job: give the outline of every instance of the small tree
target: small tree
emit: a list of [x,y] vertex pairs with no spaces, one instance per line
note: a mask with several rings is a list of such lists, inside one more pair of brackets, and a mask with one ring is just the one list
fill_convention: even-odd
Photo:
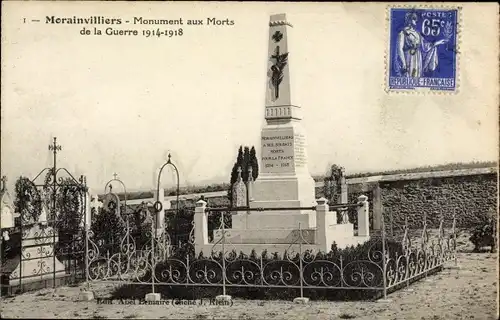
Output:
[[250,162],[250,151],[249,147],[245,146],[244,149],[244,153],[243,162],[241,166],[242,172],[242,180],[245,182],[247,182],[249,178],[248,171],[249,166]]
[[230,181],[230,185],[229,189],[231,190],[232,186],[236,181],[238,176],[238,167],[241,167],[244,161],[243,148],[244,147],[240,146],[238,152],[237,158],[235,163],[234,164],[231,173]]
[[238,167],[242,170],[241,174],[243,182],[248,182],[249,178],[248,171],[251,166],[252,170],[252,174],[253,180],[257,179],[259,171],[258,162],[254,145],[251,149],[247,146],[240,146],[238,152],[237,158],[231,172],[230,183],[229,187],[228,192],[229,199],[232,205],[232,188],[238,177]]
[[110,254],[116,253],[119,249],[121,241],[125,235],[126,229],[123,220],[113,211],[109,210],[106,208],[102,208],[101,212],[93,217],[93,220],[91,225],[91,229],[93,233],[93,241],[100,247],[104,246],[104,252],[109,251]]
[[256,180],[258,176],[259,172],[258,159],[257,161],[256,151],[254,146],[252,146],[252,147],[250,150],[250,161],[249,166],[253,167],[252,168],[252,172],[253,180]]

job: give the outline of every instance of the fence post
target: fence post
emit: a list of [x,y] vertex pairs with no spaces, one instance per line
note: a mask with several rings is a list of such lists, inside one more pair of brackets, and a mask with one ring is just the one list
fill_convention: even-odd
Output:
[[89,260],[88,262],[89,257],[88,252],[89,252],[88,241],[89,240],[88,237],[89,225],[87,224],[86,223],[84,228],[85,244],[85,251],[84,255],[85,263],[85,277],[87,288],[88,289],[90,289],[89,276]]
[[153,223],[152,222],[152,227],[151,246],[151,265],[152,277],[151,281],[152,285],[152,292],[153,294],[155,293],[154,289],[155,283],[155,248],[156,234],[156,230],[157,224]]
[[292,302],[299,304],[305,304],[309,302],[309,298],[304,297],[303,294],[303,266],[302,247],[302,243],[303,239],[302,234],[301,224],[299,222],[299,239],[298,237],[299,243],[299,267],[300,287],[300,297],[295,298]]
[[381,216],[382,237],[382,251],[383,271],[383,286],[384,284],[383,290],[384,298],[386,301],[387,297],[387,270],[386,259],[385,232],[385,226],[384,215]]
[[383,298],[382,300],[378,300],[378,302],[389,302],[391,301],[387,299],[387,260],[386,253],[387,255],[386,240],[385,222],[383,213],[382,211],[381,220],[381,229],[382,251],[382,262],[383,284]]
[[380,230],[381,226],[382,205],[381,192],[380,184],[378,182],[377,185],[373,190],[373,200],[372,198],[373,205],[372,203],[373,209],[373,229],[376,230]]
[[[299,258],[300,276],[300,298],[303,299],[304,299],[303,290],[303,269],[302,250],[302,239],[299,239]],[[302,230],[299,222],[299,234],[302,235]],[[303,236],[299,237],[302,238],[302,237]]]
[[[53,249],[53,288],[56,288],[56,247],[57,249],[56,240],[56,231],[57,230],[53,229],[52,243]],[[61,241],[60,240],[60,238],[58,236],[57,242]],[[42,241],[44,241],[43,239]]]
[[155,271],[156,263],[155,244],[157,233],[156,234],[158,221],[157,220],[158,216],[156,211],[154,214],[153,212],[154,218],[154,220],[152,216],[152,219],[153,223],[151,223],[151,259],[151,274],[152,280],[151,278],[152,292],[145,295],[145,301],[152,302],[161,300],[161,296],[160,293],[155,293],[154,286],[155,288]]
[[[321,251],[327,252],[331,249],[327,246],[332,245],[329,243],[328,230],[329,226],[328,217],[329,212],[328,201],[326,198],[323,197],[317,200],[316,213],[317,238],[316,241]],[[334,218],[335,222],[336,222],[336,217]]]
[[427,224],[427,211],[424,211],[423,223],[422,240],[421,248],[425,258],[424,265],[425,270],[424,277],[426,281],[428,281],[427,276],[428,278],[428,269],[429,271],[428,258],[429,251],[428,249]]
[[[91,227],[92,217],[92,212],[91,201],[93,197],[91,195],[90,189],[87,190],[88,197],[86,199],[85,223],[84,225],[85,243],[85,276],[87,287],[87,289],[90,289],[89,268],[89,254],[88,256],[89,250],[88,242],[89,240],[89,232]],[[97,203],[97,194],[95,197]],[[97,207],[93,210],[97,211]]]
[[[84,301],[90,301],[94,299],[94,295],[92,291],[90,291],[89,265],[89,234],[91,223],[91,215],[92,213],[90,203],[92,198],[89,188],[85,195],[85,210],[84,225],[85,247],[85,251],[84,255],[85,263],[85,275],[86,287],[83,292],[82,290],[79,295],[79,300]],[[95,196],[96,201],[97,203],[97,196]]]
[[226,254],[225,247],[225,240],[226,235],[225,230],[224,216],[224,212],[221,212],[221,218],[220,216],[221,221],[222,233],[222,270],[223,290],[223,296],[226,296],[226,286],[225,279],[226,281],[225,258],[225,252]]
[[456,212],[454,208],[453,215],[452,227],[453,239],[453,248],[454,262],[456,268],[458,264],[457,262],[456,243]]
[[126,222],[126,230],[125,237],[126,235],[127,254],[127,258],[126,256],[127,262],[127,270],[131,269],[130,268],[131,252],[130,243],[129,239],[130,231],[129,217],[127,215]]
[[410,291],[409,286],[410,285],[409,281],[410,277],[409,272],[409,262],[411,250],[411,245],[409,241],[408,228],[408,216],[409,215],[405,214],[403,242],[403,249],[405,250],[404,255],[405,253],[405,275],[407,279],[406,283],[407,287],[407,291]]
[[23,286],[22,282],[23,276],[22,278],[23,270],[23,257],[24,251],[23,253],[24,237],[23,223],[24,225],[23,218],[23,214],[21,211],[20,216],[20,232],[21,238],[20,242],[19,267],[19,287],[22,294],[23,292]]
[[368,237],[369,235],[369,206],[368,197],[364,195],[362,195],[358,197],[358,202],[361,206],[357,208],[358,230],[358,236]]
[[196,202],[194,218],[194,241],[196,254],[197,254],[204,249],[204,246],[209,244],[208,235],[208,224],[206,212],[206,208],[207,202],[203,201],[204,200],[200,200]]
[[153,192],[154,196],[154,202],[159,201],[162,203],[162,209],[156,212],[155,213],[156,217],[155,217],[157,222],[156,225],[156,235],[161,236],[164,231],[164,227],[165,211],[166,210],[170,209],[171,206],[170,201],[165,201],[164,197],[165,193],[164,188],[159,188],[157,191],[155,188]]
[[[221,241],[222,247],[222,276],[223,294],[221,295],[216,296],[216,301],[220,301],[226,303],[230,303],[230,302],[232,298],[230,295],[226,295],[226,269],[225,260],[226,256],[225,247],[226,232],[225,231],[224,212],[221,212],[221,218],[220,216],[221,221],[222,237],[222,243]],[[206,215],[204,215],[205,219],[206,221]],[[205,227],[204,230],[208,230]]]

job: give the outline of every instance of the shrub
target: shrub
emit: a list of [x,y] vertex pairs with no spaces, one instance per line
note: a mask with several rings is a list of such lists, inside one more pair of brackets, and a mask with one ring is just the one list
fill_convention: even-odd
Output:
[[[285,253],[281,255],[277,253],[270,254],[264,250],[260,256],[253,251],[250,255],[233,251],[226,253],[225,270],[227,283],[238,284],[242,287],[230,286],[226,288],[227,294],[248,299],[271,299],[290,300],[300,295],[300,289],[289,287],[276,288],[272,285],[283,285],[282,280],[286,286],[298,286],[300,282],[300,267],[302,263],[302,278],[306,283],[320,288],[311,289],[304,285],[304,295],[316,300],[368,300],[380,298],[381,290],[365,289],[342,289],[341,286],[349,286],[369,288],[383,288],[382,265],[382,245],[379,239],[372,239],[363,244],[339,250],[334,242],[329,253],[319,253],[315,255],[305,251],[301,262],[298,254]],[[157,264],[155,268],[156,280],[164,284],[171,283],[173,276],[177,285],[167,286],[163,285],[158,288],[164,296],[181,298],[209,298],[221,293],[223,254],[215,251],[211,257],[204,257],[202,253],[196,256],[192,245],[186,244],[176,248],[167,260]],[[396,241],[386,240],[386,249],[390,257],[403,254],[403,246]],[[147,283],[151,281],[151,269],[139,281]],[[255,287],[255,285],[261,285],[262,277],[271,287]],[[323,277],[318,278],[318,269],[325,273]],[[116,294],[123,295],[124,291],[120,290]],[[187,282],[191,283],[190,287],[182,284]],[[339,268],[343,269],[343,275],[338,272]],[[212,287],[209,282],[219,285]]]
[[120,244],[124,237],[126,232],[126,228],[122,219],[113,211],[103,209],[99,214],[95,214],[92,218],[91,230],[93,233],[92,241],[99,247],[103,247],[104,252],[109,251],[110,255],[117,253],[120,249]]

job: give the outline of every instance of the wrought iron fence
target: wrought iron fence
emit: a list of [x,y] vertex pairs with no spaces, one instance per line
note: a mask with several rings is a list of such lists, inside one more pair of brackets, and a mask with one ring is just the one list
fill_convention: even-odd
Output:
[[[129,227],[118,248],[113,254],[93,241],[92,235],[88,235],[88,263],[87,276],[89,281],[106,281],[150,285],[152,292],[158,291],[159,286],[208,287],[220,287],[225,295],[227,288],[254,288],[299,289],[302,297],[305,290],[317,289],[336,290],[368,290],[377,291],[385,296],[391,292],[440,270],[446,262],[456,262],[455,216],[451,224],[451,228],[444,228],[444,217],[438,229],[429,230],[424,219],[418,236],[413,230],[409,230],[407,220],[402,227],[404,231],[400,237],[387,237],[383,227],[381,234],[356,247],[339,249],[333,244],[331,252],[314,252],[304,249],[309,238],[306,234],[309,230],[300,229],[286,251],[282,253],[267,252],[246,254],[233,250],[225,231],[224,217],[227,213],[220,214],[219,236],[212,242],[213,249],[208,256],[195,253],[193,232],[187,241],[180,245],[171,242],[167,231],[160,237],[152,237],[150,244],[141,248],[136,246]],[[156,231],[152,227],[151,235]]]
[[2,259],[1,263],[2,287],[2,293],[13,294],[48,286],[54,287],[58,285],[77,282],[85,280],[85,264],[86,260],[84,222],[87,200],[86,178],[82,175],[78,180],[64,168],[57,168],[56,164],[57,152],[62,149],[54,137],[53,143],[48,147],[53,153],[54,159],[53,166],[42,170],[34,179],[20,179],[16,185],[17,191],[17,209],[20,215],[16,222],[15,227],[8,230],[9,239],[2,238]]

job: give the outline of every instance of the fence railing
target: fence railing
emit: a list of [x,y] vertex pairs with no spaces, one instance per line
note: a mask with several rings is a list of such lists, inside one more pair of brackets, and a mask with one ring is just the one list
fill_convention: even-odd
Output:
[[[167,231],[160,237],[152,236],[150,243],[139,249],[127,223],[126,232],[117,249],[111,255],[108,250],[94,242],[92,233],[87,229],[87,282],[105,281],[150,285],[153,293],[163,286],[206,287],[219,287],[225,295],[228,288],[283,288],[298,289],[302,298],[306,289],[347,290],[370,290],[379,292],[385,297],[389,293],[440,270],[446,262],[456,262],[455,216],[451,228],[445,228],[442,222],[437,230],[428,230],[425,220],[417,238],[408,230],[408,222],[401,228],[406,231],[399,237],[387,237],[384,225],[379,236],[372,238],[359,246],[339,249],[330,243],[327,250],[315,252],[308,249],[307,234],[310,230],[299,228],[295,238],[284,252],[260,252],[254,251],[248,254],[235,251],[225,229],[224,214],[220,214],[220,236],[210,244],[208,240],[208,230],[200,217],[200,213],[206,218],[208,214],[229,213],[253,208],[206,208],[201,202],[194,213],[195,225],[191,238],[180,246],[171,242]],[[315,209],[316,214],[323,215],[332,207],[337,210],[356,206],[360,211],[358,222],[361,228],[369,227],[366,221],[367,204],[363,203],[327,207],[326,202],[320,199]],[[207,255],[196,249],[196,245],[202,240],[213,249]],[[153,226],[150,234],[156,234]]]
[[[406,219],[395,234],[387,234],[383,215],[381,233],[359,246],[339,249],[325,238],[321,239],[322,228],[327,227],[326,217],[330,214],[339,214],[353,208],[357,210],[358,235],[369,231],[367,222],[368,206],[367,200],[361,197],[358,203],[328,206],[326,200],[320,198],[316,207],[267,209],[242,207],[238,208],[208,208],[200,201],[194,213],[191,233],[176,234],[175,240],[166,229],[158,231],[152,223],[147,242],[139,242],[140,235],[135,234],[127,219],[123,237],[110,241],[96,238],[87,223],[83,233],[61,238],[58,232],[39,224],[26,225],[12,229],[10,243],[3,241],[2,260],[6,251],[17,261],[17,269],[2,273],[2,277],[21,289],[34,278],[55,283],[60,279],[70,277],[84,277],[89,285],[94,281],[108,281],[122,283],[145,284],[151,287],[151,292],[157,292],[159,287],[172,286],[220,288],[225,295],[229,288],[253,288],[298,289],[302,298],[305,290],[341,290],[376,291],[385,296],[392,291],[410,284],[439,270],[448,262],[456,263],[456,248],[455,217],[446,225],[442,216],[438,228],[429,228],[426,215],[422,219],[422,228],[412,230]],[[270,211],[275,210],[309,210],[315,213],[317,224],[315,229],[299,227],[285,251],[240,253],[226,234],[225,217],[240,211]],[[219,236],[209,242],[206,220],[211,215],[217,215],[221,222],[214,232],[219,232]],[[324,250],[310,251],[310,232],[314,232],[315,245],[324,241]],[[202,241],[212,249],[207,254],[201,253],[196,247]]]

